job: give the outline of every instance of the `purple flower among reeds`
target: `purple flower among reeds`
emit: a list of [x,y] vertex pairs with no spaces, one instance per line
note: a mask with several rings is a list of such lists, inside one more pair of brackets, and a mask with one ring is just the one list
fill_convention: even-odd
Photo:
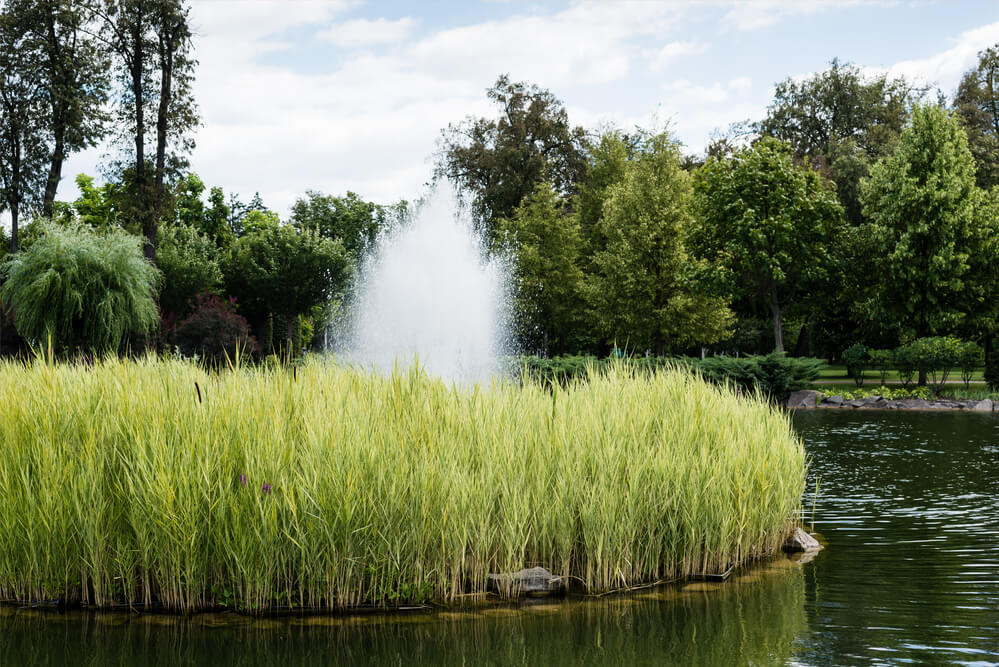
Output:
[[241,474],[239,479],[240,479],[241,486],[245,487],[247,484],[247,477],[245,473]]
[[262,493],[265,494],[269,494],[271,491],[271,485],[268,483],[264,483],[262,487]]

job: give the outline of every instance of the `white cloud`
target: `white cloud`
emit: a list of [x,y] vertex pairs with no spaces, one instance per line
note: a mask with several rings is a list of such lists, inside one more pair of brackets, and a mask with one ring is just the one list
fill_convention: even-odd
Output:
[[656,72],[661,72],[671,63],[679,58],[701,54],[707,51],[709,47],[708,43],[695,41],[675,41],[669,43],[658,49],[648,51],[644,54],[650,62],[649,66],[651,71]]
[[752,81],[750,77],[742,76],[733,79],[729,81],[728,86],[730,89],[740,94],[745,94],[752,88]]
[[337,46],[346,47],[366,46],[376,44],[388,44],[400,42],[409,36],[416,26],[418,22],[408,16],[397,20],[392,20],[380,18],[374,20],[364,19],[353,19],[334,25],[329,28],[318,33],[317,39],[329,42]]
[[999,21],[962,33],[956,40],[956,44],[950,49],[924,59],[903,61],[895,64],[887,69],[891,76],[903,76],[911,80],[919,81],[936,86],[949,93],[956,89],[963,73],[976,65],[978,52],[999,42]]
[[663,85],[663,89],[670,93],[673,106],[685,107],[709,104],[718,104],[724,102],[728,99],[728,93],[718,82],[709,86],[697,85],[685,79],[680,79]]
[[736,0],[732,3],[722,3],[732,5],[722,20],[723,26],[744,32],[754,31],[772,26],[785,16],[804,15],[830,10],[839,10],[859,4],[896,4],[887,0]]

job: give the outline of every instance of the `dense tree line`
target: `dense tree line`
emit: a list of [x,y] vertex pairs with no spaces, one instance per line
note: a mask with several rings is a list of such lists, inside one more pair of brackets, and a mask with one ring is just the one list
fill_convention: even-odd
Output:
[[[590,131],[572,124],[558,96],[541,87],[501,76],[487,92],[496,115],[451,123],[441,133],[434,178],[453,182],[484,241],[484,251],[511,258],[517,336],[523,350],[546,356],[567,353],[605,354],[615,348],[658,354],[703,351],[755,355],[775,351],[833,357],[855,342],[888,349],[927,336],[957,336],[992,348],[999,312],[999,49],[984,50],[949,102],[902,78],[871,74],[839,59],[810,77],[779,82],[764,118],[741,124],[709,143],[703,155],[688,155],[667,128]],[[79,262],[111,262],[101,247],[135,250],[120,234],[135,238],[152,271],[142,272],[161,316],[157,327],[148,326],[148,309],[94,338],[112,347],[125,341],[194,347],[211,358],[224,344],[194,345],[213,327],[263,354],[296,347],[336,318],[361,260],[384,231],[406,216],[406,204],[378,205],[349,192],[341,197],[308,190],[283,221],[256,196],[247,202],[204,183],[187,164],[199,118],[191,90],[196,71],[187,3],[183,0],[2,0],[0,8],[0,202],[12,220],[11,234],[0,253],[12,253],[2,279],[8,282],[57,256],[52,244],[79,245]],[[56,198],[67,156],[109,139],[113,147],[101,181],[78,174],[79,197],[71,203]],[[0,342],[31,313],[17,311],[45,300],[6,283],[0,317]],[[45,326],[61,331],[74,319],[68,310]],[[36,324],[25,336],[36,342],[44,329]],[[68,347],[86,346],[76,337],[64,337]]]
[[[765,353],[773,350],[833,357],[856,341],[886,348],[933,335],[953,335],[991,345],[999,316],[999,195],[992,172],[999,169],[999,92],[992,81],[999,67],[996,49],[982,51],[978,66],[966,74],[951,104],[926,101],[927,90],[900,78],[865,75],[860,68],[834,59],[828,68],[805,79],[779,82],[765,118],[743,124],[710,144],[703,156],[685,156],[668,131],[606,129],[595,135],[570,126],[561,102],[548,91],[501,77],[487,95],[498,105],[499,119],[468,119],[443,131],[436,174],[459,187],[480,229],[488,230],[492,251],[514,256],[518,335],[524,348],[545,356],[563,353],[604,353],[617,346],[636,352],[690,352],[702,348],[729,353]],[[530,171],[510,168],[522,162],[532,164]]]

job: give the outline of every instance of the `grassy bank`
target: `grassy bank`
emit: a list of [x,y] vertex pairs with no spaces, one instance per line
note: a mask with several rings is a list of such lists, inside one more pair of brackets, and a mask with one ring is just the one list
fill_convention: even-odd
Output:
[[591,592],[720,569],[730,563],[777,549],[799,507],[806,457],[786,418],[755,399],[736,400],[730,392],[669,369],[638,377],[617,371],[554,391],[530,382],[463,391],[409,370],[385,378],[316,361],[296,370],[247,368],[210,375],[187,363],[148,359],[139,361],[108,360],[93,366],[0,363],[0,542],[0,596],[7,599],[68,599],[96,604],[161,602],[171,608],[190,609],[220,604],[250,611],[275,605],[334,606],[449,598],[459,592],[484,589],[486,574],[538,564],[581,581]]

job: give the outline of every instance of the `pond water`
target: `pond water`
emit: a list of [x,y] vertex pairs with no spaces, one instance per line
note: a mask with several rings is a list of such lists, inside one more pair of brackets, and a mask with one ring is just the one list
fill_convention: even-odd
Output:
[[831,545],[812,561],[802,565],[783,558],[738,574],[723,584],[700,583],[584,602],[541,602],[510,609],[494,608],[437,614],[253,620],[232,615],[207,615],[183,618],[150,614],[67,614],[0,608],[0,665],[68,664],[169,665],[444,664],[448,665],[877,664],[999,664],[999,432],[999,415],[829,410],[797,413],[794,418],[813,460],[806,507],[811,520],[813,483],[820,481],[813,526]]

